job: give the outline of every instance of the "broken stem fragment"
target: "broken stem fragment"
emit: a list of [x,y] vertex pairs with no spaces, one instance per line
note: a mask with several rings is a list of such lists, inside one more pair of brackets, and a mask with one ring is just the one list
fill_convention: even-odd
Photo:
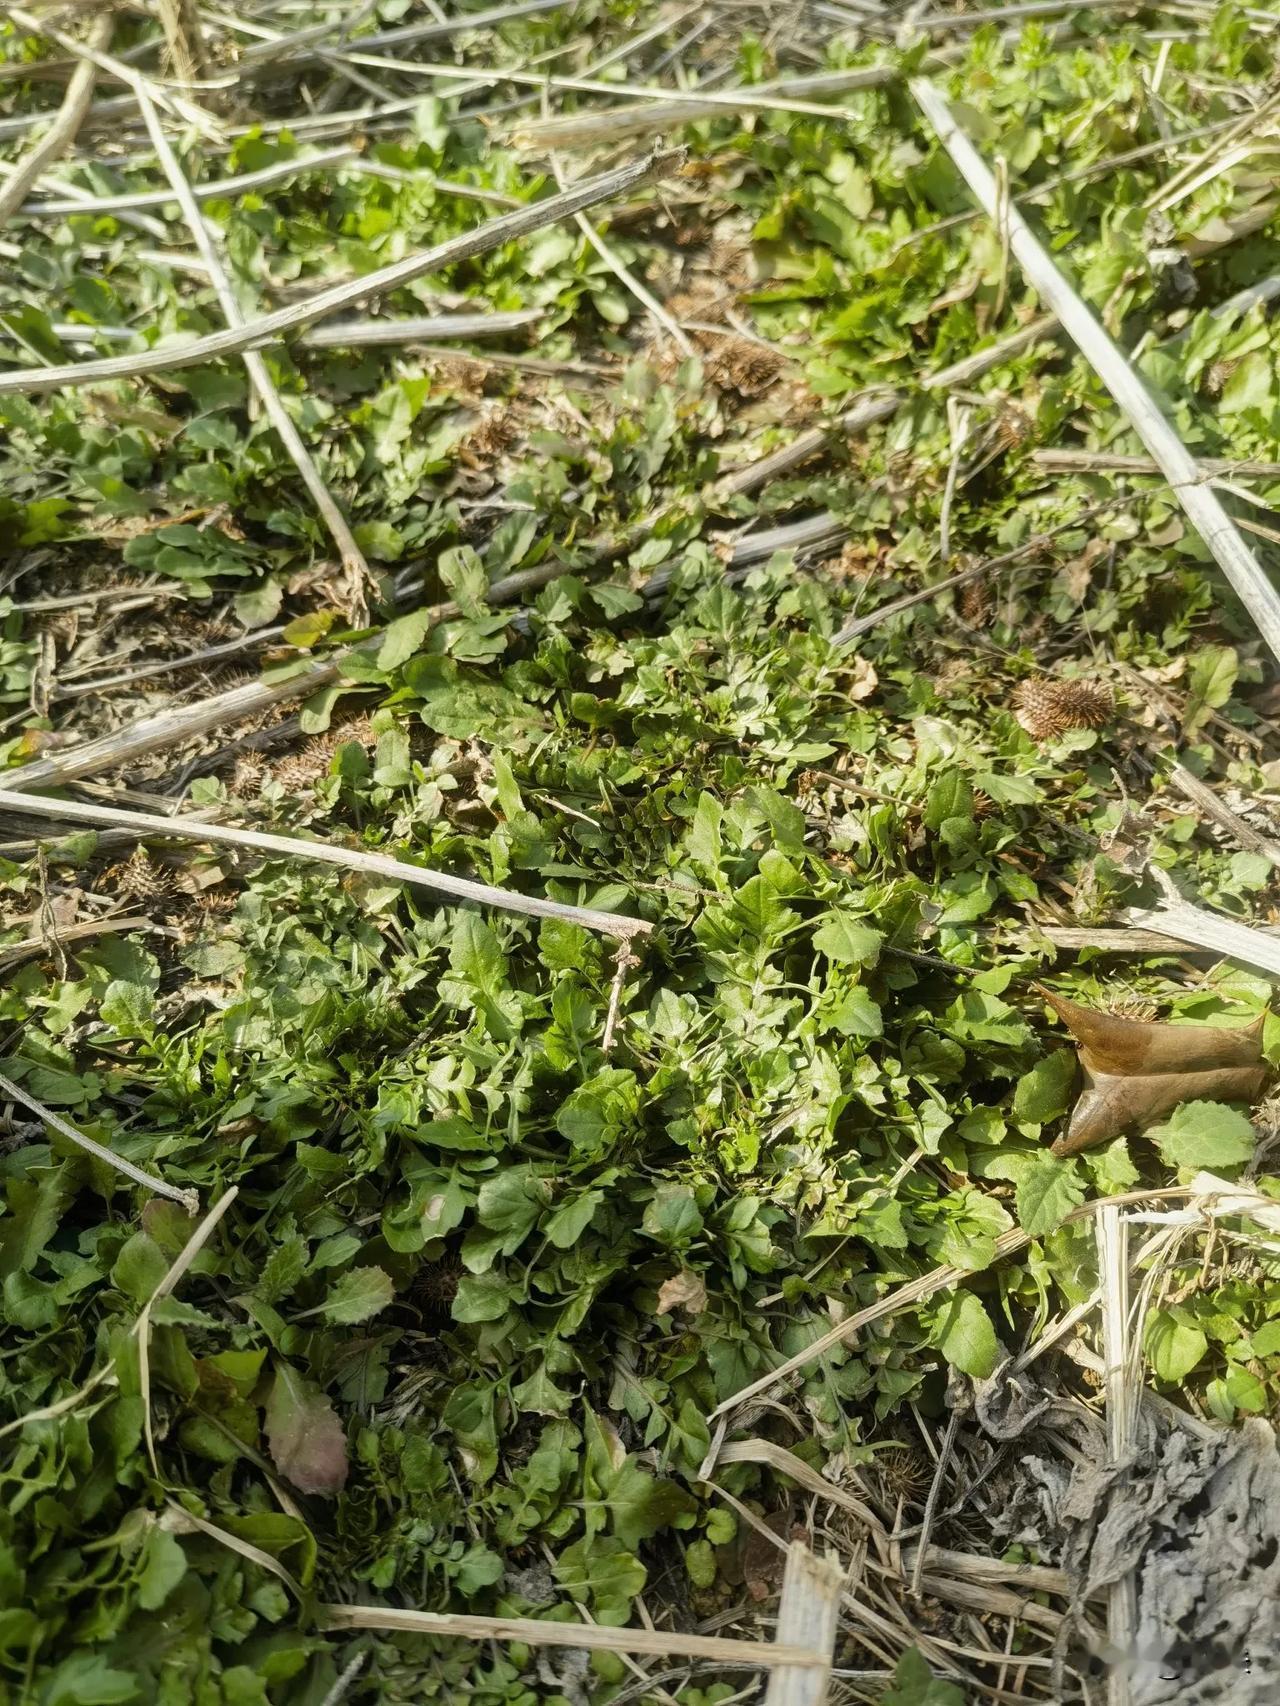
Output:
[[76,801],[57,800],[0,789],[0,808],[47,818],[135,830],[140,838],[149,835],[251,849],[272,858],[323,862],[436,891],[461,901],[468,901],[534,917],[562,920],[626,941],[653,929],[648,921],[526,895],[420,867],[380,854],[180,817],[137,812]]
[[675,172],[686,158],[683,148],[653,154],[577,184],[568,191],[502,215],[431,248],[243,324],[177,344],[165,344],[143,352],[54,367],[13,369],[0,373],[0,394],[42,392],[68,385],[86,385],[105,380],[183,368],[275,343],[293,330],[329,316],[358,301],[389,292],[426,275],[525,237],[577,212]]
[[193,1189],[184,1190],[170,1185],[80,1131],[4,1075],[0,1073],[0,1093],[20,1104],[78,1147],[154,1193],[179,1203],[192,1215],[199,1211],[199,1197]]
[[[1010,247],[1025,276],[1100,377],[1169,482],[1173,492],[1248,611],[1273,654],[1280,659],[1280,599],[1246,541],[1214,491],[1203,484],[1199,467],[1158,407],[1141,378],[1072,285],[1064,277],[1015,206],[1002,209]],[[918,105],[985,213],[993,219],[1002,212],[996,179],[960,127],[939,90],[926,79],[914,79],[910,86]]]

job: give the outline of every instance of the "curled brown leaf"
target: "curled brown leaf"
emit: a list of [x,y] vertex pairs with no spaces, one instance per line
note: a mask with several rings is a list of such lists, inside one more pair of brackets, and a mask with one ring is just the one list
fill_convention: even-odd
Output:
[[1200,1100],[1252,1103],[1260,1095],[1270,1069],[1262,1054],[1263,1015],[1246,1026],[1226,1028],[1133,1020],[1089,1008],[1041,988],[1040,993],[1076,1038],[1082,1086],[1066,1131],[1052,1146],[1052,1154],[1067,1157],[1133,1129],[1141,1131],[1160,1121],[1183,1101]]

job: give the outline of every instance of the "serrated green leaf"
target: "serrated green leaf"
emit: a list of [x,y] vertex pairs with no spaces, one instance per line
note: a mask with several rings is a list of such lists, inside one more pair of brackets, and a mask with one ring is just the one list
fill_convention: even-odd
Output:
[[394,1285],[389,1275],[380,1267],[370,1266],[353,1269],[342,1275],[331,1288],[321,1308],[324,1317],[331,1325],[348,1325],[368,1321],[388,1306],[394,1298]]
[[1059,1117],[1066,1111],[1078,1073],[1077,1059],[1070,1050],[1063,1049],[1047,1056],[1019,1078],[1015,1091],[1013,1105],[1013,1118],[1020,1127],[1030,1128],[1029,1135],[1036,1135],[1044,1125]]
[[883,937],[881,933],[845,911],[834,909],[824,915],[813,937],[814,947],[835,962],[859,966],[874,966],[877,962]]
[[935,1312],[932,1341],[952,1365],[974,1378],[986,1378],[994,1371],[1000,1356],[999,1345],[989,1315],[978,1298],[968,1291],[959,1291]]
[[1253,1153],[1256,1137],[1249,1119],[1242,1113],[1221,1103],[1197,1101],[1182,1104],[1165,1123],[1152,1129],[1150,1133],[1168,1166],[1215,1170],[1236,1166],[1248,1160]]
[[1032,1237],[1041,1237],[1054,1229],[1084,1198],[1084,1189],[1078,1177],[1074,1158],[1061,1159],[1045,1156],[1036,1160],[1022,1175],[1016,1192],[1018,1219],[1023,1231]]

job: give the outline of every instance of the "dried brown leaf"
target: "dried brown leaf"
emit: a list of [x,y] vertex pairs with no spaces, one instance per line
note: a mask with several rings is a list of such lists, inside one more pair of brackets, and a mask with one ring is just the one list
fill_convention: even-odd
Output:
[[1253,1103],[1260,1094],[1270,1070],[1262,1054],[1263,1016],[1246,1026],[1229,1028],[1179,1025],[1158,1021],[1141,1021],[1091,1009],[1043,989],[1039,991],[1075,1037],[1082,1078],[1081,1090],[1065,1133],[1052,1146],[1053,1155],[1068,1156],[1134,1129],[1141,1131],[1160,1121],[1183,1101],[1200,1100]]
[[704,1279],[701,1275],[688,1270],[681,1270],[663,1282],[658,1292],[657,1313],[662,1314],[670,1313],[677,1308],[683,1308],[693,1315],[701,1314],[707,1307],[707,1293]]
[[285,1363],[279,1363],[266,1407],[266,1427],[269,1450],[276,1467],[301,1492],[335,1496],[345,1484],[349,1468],[344,1430],[329,1399],[311,1382]]

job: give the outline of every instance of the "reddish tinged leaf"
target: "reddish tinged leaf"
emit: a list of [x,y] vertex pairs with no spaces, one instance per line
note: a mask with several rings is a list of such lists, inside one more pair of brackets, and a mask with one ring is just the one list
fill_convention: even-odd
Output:
[[328,1398],[315,1385],[285,1363],[278,1363],[266,1408],[266,1427],[269,1449],[276,1467],[299,1491],[334,1496],[344,1487],[348,1472],[347,1448],[343,1428]]
[[1264,1015],[1244,1027],[1224,1028],[1138,1021],[1090,1009],[1040,988],[1040,993],[1076,1038],[1082,1085],[1066,1131],[1052,1146],[1054,1156],[1069,1156],[1133,1129],[1144,1130],[1162,1119],[1181,1103],[1194,1100],[1253,1103],[1261,1093],[1270,1069],[1261,1052]]

